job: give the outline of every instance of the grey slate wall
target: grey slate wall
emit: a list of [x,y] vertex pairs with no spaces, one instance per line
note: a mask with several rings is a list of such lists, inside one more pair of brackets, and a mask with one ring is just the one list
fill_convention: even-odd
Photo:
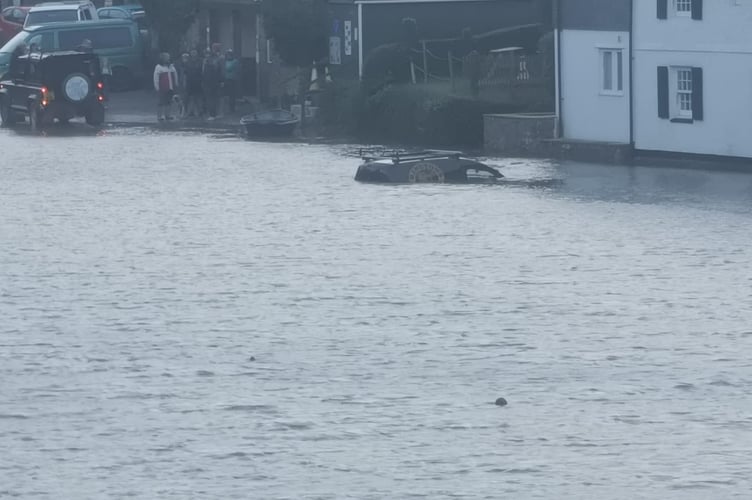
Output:
[[[559,0],[560,4],[559,19],[559,29],[605,31],[630,31],[630,14],[632,0]],[[649,1],[647,0],[635,0],[639,1]]]

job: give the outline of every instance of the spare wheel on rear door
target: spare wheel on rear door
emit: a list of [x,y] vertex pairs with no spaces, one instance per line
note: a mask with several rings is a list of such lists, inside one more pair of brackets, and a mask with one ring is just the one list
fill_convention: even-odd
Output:
[[92,89],[91,82],[87,76],[81,73],[75,73],[70,75],[64,80],[62,88],[65,96],[68,100],[74,103],[78,103],[84,101],[89,95]]

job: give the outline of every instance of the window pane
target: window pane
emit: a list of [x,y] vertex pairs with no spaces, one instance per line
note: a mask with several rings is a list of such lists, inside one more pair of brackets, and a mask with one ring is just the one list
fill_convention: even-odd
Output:
[[619,91],[623,91],[623,58],[622,51],[617,51],[617,88]]
[[677,12],[691,12],[691,0],[675,0],[676,4],[676,8]]
[[74,49],[82,44],[83,40],[91,40],[94,51],[101,49],[110,49],[131,47],[133,43],[130,30],[126,27],[116,27],[114,28],[84,29],[60,31],[59,38],[60,48],[64,50]]
[[613,90],[613,59],[612,61],[613,53],[610,51],[603,51],[603,90]]
[[31,13],[28,16],[27,25],[29,26],[52,23],[53,22],[77,21],[77,13],[73,10],[64,10],[62,11],[43,11]]

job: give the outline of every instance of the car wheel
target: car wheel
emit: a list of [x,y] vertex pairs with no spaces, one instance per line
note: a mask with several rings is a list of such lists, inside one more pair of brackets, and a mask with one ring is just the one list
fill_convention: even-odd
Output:
[[105,113],[104,106],[97,104],[87,111],[85,118],[87,124],[93,126],[99,126],[104,123]]
[[110,87],[113,92],[124,92],[133,88],[133,78],[129,70],[123,67],[114,67],[112,73],[110,80]]
[[0,119],[2,123],[0,124],[4,127],[12,127],[16,122],[16,118],[14,113],[10,107],[10,103],[8,97],[2,97],[0,100]]

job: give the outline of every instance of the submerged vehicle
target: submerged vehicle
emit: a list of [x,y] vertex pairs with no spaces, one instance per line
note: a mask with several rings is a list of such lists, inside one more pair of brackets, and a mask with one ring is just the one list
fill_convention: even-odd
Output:
[[470,184],[475,183],[492,184],[497,182],[504,177],[499,171],[478,161],[468,158],[459,152],[432,150],[412,153],[397,152],[372,156],[361,155],[364,162],[359,167],[355,177],[355,181],[375,183],[449,183]]
[[276,110],[262,111],[245,116],[241,118],[241,123],[245,128],[246,132],[249,137],[282,137],[291,136],[301,120],[294,114],[289,111],[281,109]]

